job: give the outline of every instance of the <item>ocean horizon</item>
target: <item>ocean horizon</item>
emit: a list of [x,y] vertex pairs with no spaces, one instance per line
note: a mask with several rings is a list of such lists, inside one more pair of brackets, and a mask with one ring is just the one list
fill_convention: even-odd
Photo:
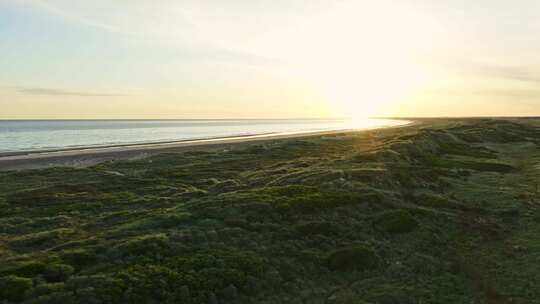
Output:
[[372,128],[392,126],[406,123],[402,120],[380,119],[369,119],[355,120],[339,118],[340,119],[163,119],[152,119],[102,120],[98,119],[86,120],[0,120],[0,153],[19,152],[46,150],[87,148],[116,145],[145,144],[179,141],[271,134],[305,133],[323,131]]

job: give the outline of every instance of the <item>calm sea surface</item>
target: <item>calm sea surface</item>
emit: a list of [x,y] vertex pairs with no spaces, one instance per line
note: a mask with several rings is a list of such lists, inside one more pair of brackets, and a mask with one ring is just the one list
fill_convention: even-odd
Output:
[[297,119],[295,120],[8,120],[0,121],[0,152],[29,151],[33,150],[90,147],[123,144],[150,143],[156,142],[224,137],[263,134],[274,134],[347,129],[356,128],[360,129],[398,125],[407,122],[394,120],[369,119],[360,121],[354,121],[339,119]]

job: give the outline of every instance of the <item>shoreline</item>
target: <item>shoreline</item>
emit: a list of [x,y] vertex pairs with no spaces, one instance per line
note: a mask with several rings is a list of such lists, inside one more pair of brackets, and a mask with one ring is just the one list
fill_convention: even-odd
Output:
[[249,144],[296,138],[300,138],[376,130],[398,128],[416,125],[420,121],[405,120],[404,124],[357,129],[349,129],[314,131],[304,131],[280,133],[269,133],[201,139],[195,139],[147,143],[122,144],[91,147],[47,149],[32,151],[8,152],[0,153],[0,172],[5,171],[40,169],[63,166],[80,168],[92,166],[106,161],[139,159],[166,152],[180,152],[194,150],[212,150],[225,148],[230,145],[236,147]]

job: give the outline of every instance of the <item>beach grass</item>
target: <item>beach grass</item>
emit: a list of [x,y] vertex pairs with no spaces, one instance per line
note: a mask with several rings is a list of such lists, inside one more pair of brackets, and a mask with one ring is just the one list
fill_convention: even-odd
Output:
[[540,243],[540,119],[425,119],[406,127],[320,135],[188,152],[164,153],[137,160],[104,162],[88,168],[57,167],[48,169],[0,172],[0,299],[12,303],[370,303],[537,303],[540,296],[540,266],[538,262]]

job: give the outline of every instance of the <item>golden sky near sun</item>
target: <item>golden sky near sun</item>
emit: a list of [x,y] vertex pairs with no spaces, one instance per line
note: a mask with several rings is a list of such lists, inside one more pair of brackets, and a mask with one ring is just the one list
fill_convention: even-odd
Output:
[[27,0],[0,4],[0,17],[5,25],[0,29],[2,68],[0,74],[0,118],[273,118],[304,117],[540,115],[539,91],[535,87],[540,78],[537,32],[540,26],[534,13],[540,6],[537,1],[525,0],[515,3],[504,1],[427,0],[379,1],[350,0],[334,1],[280,0],[272,1],[162,0],[158,5],[152,1],[110,1]]

